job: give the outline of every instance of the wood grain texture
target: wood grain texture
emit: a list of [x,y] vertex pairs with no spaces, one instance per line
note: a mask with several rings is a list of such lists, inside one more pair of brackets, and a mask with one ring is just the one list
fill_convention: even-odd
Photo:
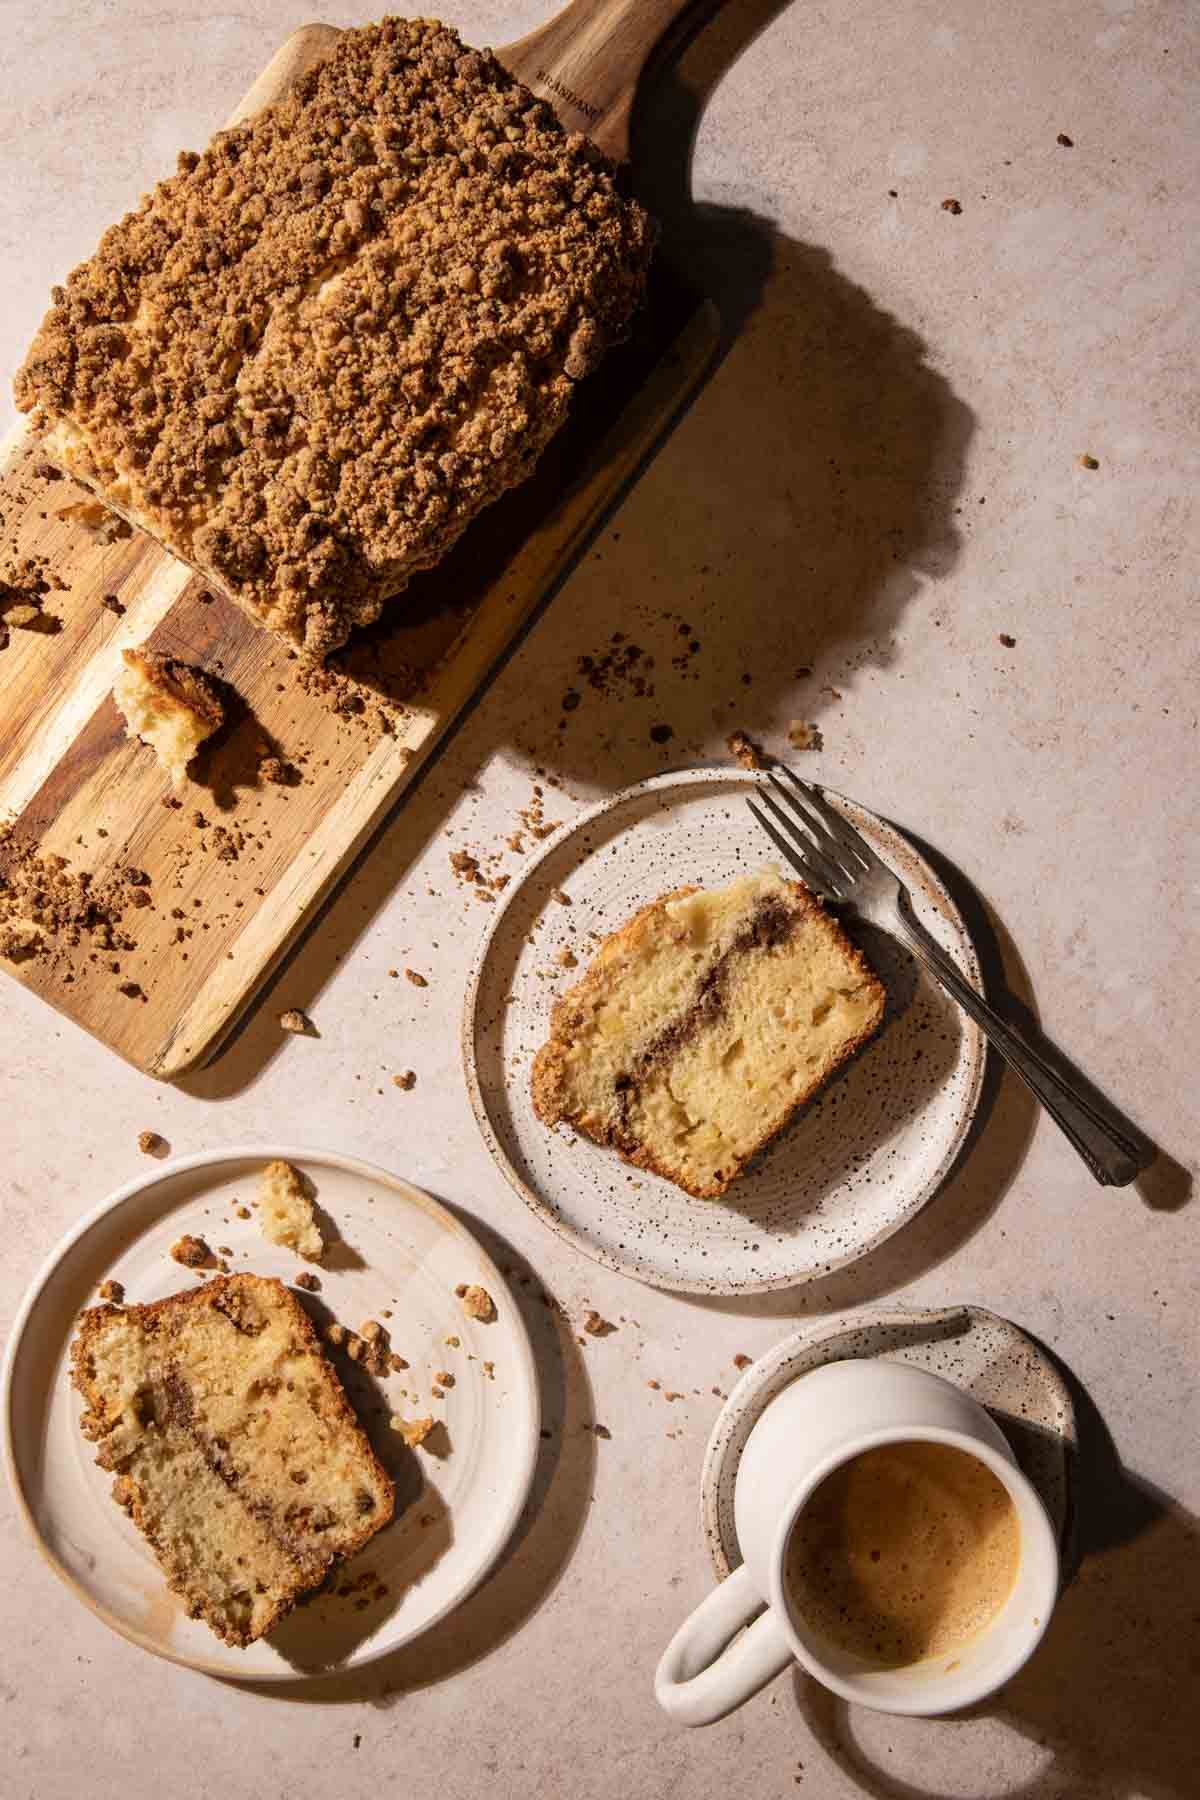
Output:
[[[716,318],[660,274],[631,344],[608,359],[603,380],[582,384],[572,416],[529,481],[482,515],[438,568],[417,578],[386,617],[336,658],[344,711],[303,682],[294,653],[141,533],[105,546],[60,511],[83,493],[41,467],[36,441],[21,424],[0,449],[2,561],[36,553],[66,585],[46,598],[49,630],[11,632],[0,688],[0,817],[12,819],[18,838],[101,879],[132,866],[149,874],[151,905],[125,916],[137,948],[113,956],[82,946],[0,966],[139,1068],[168,1080],[210,1059],[262,982],[539,605],[552,592],[701,377],[716,350]],[[110,692],[123,647],[143,643],[197,663],[228,684],[230,718],[195,760],[178,809],[150,749],[127,738]],[[312,25],[289,38],[232,117],[242,119],[275,99],[337,41],[335,29]],[[263,754],[276,754],[299,772],[294,786],[263,781]]]
[[638,85],[645,67],[665,34],[687,13],[697,11],[696,0],[576,0],[526,37],[495,51],[500,62],[555,109],[564,125],[591,137],[609,155],[621,161],[628,157],[630,120]]

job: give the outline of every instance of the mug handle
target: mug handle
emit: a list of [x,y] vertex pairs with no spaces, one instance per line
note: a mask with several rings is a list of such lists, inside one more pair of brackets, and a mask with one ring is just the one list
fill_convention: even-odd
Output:
[[[757,1620],[753,1616],[764,1604],[744,1565],[733,1572],[705,1598],[675,1634],[660,1661],[654,1681],[657,1701],[674,1720],[689,1726],[710,1724],[736,1709],[794,1660],[791,1647],[770,1607]],[[737,1643],[729,1642],[743,1626],[749,1626]]]

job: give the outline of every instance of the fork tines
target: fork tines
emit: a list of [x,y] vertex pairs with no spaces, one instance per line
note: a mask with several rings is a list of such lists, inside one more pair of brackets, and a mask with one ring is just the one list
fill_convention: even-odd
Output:
[[[819,790],[804,782],[783,764],[766,772],[779,801],[763,786],[746,802],[755,819],[806,884],[829,897],[845,900],[856,882],[871,866],[871,852],[858,833],[829,804]],[[780,773],[788,777],[788,786],[780,778]],[[760,811],[756,799],[767,812]]]

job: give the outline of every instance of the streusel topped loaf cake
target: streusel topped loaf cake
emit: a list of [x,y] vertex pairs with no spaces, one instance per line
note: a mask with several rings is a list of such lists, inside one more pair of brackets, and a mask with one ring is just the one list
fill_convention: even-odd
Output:
[[262,1636],[340,1560],[357,1550],[394,1516],[394,1485],[378,1462],[306,1314],[294,1295],[278,1280],[242,1275],[214,1278],[198,1288],[144,1306],[99,1306],[84,1313],[72,1347],[73,1381],[87,1403],[80,1429],[97,1444],[97,1463],[116,1476],[112,1494],[146,1536],[171,1588],[226,1642],[243,1646]]
[[782,1126],[877,1029],[884,1016],[885,991],[859,952],[809,890],[769,869],[715,891],[685,887],[655,900],[604,941],[582,979],[563,995],[553,1011],[551,1037],[538,1053],[533,1071],[533,1099],[538,1116],[549,1125],[562,1121],[700,1198],[718,1198]]
[[479,510],[525,476],[566,416],[573,385],[626,330],[643,293],[653,234],[645,212],[618,192],[611,163],[498,64],[435,21],[390,19],[344,35],[332,54],[270,110],[218,135],[104,236],[95,254],[60,287],[16,381],[17,404],[44,428],[47,456],[262,620],[319,658],[378,613],[416,571],[436,563]]

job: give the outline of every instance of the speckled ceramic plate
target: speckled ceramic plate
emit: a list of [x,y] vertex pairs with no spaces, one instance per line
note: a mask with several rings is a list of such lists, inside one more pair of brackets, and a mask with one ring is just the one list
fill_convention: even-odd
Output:
[[[696,1292],[730,1293],[781,1288],[822,1276],[867,1252],[911,1218],[945,1180],[967,1133],[979,1096],[985,1060],[984,1037],[890,935],[867,926],[854,933],[889,991],[888,1017],[880,1034],[719,1201],[695,1200],[661,1178],[630,1168],[616,1156],[563,1127],[550,1131],[535,1118],[530,1091],[531,1062],[548,1032],[552,1002],[579,973],[562,967],[559,958],[569,949],[584,965],[597,942],[655,897],[687,880],[714,887],[776,859],[743,801],[760,777],[738,770],[704,768],[655,777],[596,806],[549,839],[497,913],[468,988],[463,1048],[473,1105],[489,1149],[507,1178],[542,1220],[588,1255],[653,1285]],[[977,959],[962,918],[929,865],[899,832],[860,806],[828,795],[908,883],[919,915],[974,985],[981,986]]]
[[[92,1213],[53,1253],[22,1308],[8,1345],[0,1404],[5,1463],[20,1511],[51,1567],[108,1625],[147,1650],[214,1675],[283,1682],[364,1664],[408,1642],[452,1610],[478,1584],[506,1544],[528,1494],[539,1443],[539,1401],[532,1351],[518,1311],[497,1268],[464,1226],[442,1206],[402,1180],[347,1156],[268,1146],[193,1156],[139,1177]],[[196,1279],[168,1257],[169,1244],[188,1231],[229,1250],[231,1268],[293,1281],[304,1264],[263,1238],[254,1218],[239,1220],[235,1205],[253,1199],[263,1163],[284,1156],[311,1177],[330,1237],[317,1294],[300,1296],[314,1317],[356,1326],[388,1309],[393,1348],[412,1366],[378,1383],[348,1362],[340,1366],[348,1390],[397,1491],[397,1518],[340,1570],[332,1588],[296,1609],[269,1637],[243,1650],[224,1645],[170,1593],[143,1538],[109,1497],[111,1485],[77,1427],[80,1401],[68,1381],[68,1350],[77,1317],[107,1277],[122,1281],[128,1302],[146,1302],[190,1286]],[[390,1413],[437,1416],[443,1423],[427,1449],[411,1452],[388,1426]],[[488,1325],[467,1318],[453,1290],[460,1282],[483,1284],[495,1299],[499,1316]],[[430,1398],[432,1373],[454,1370],[456,1382],[441,1401]]]
[[1005,1433],[1021,1467],[1036,1488],[1064,1548],[1069,1536],[1072,1509],[1071,1478],[1076,1443],[1074,1405],[1059,1371],[1041,1348],[1010,1321],[972,1305],[947,1309],[864,1308],[794,1333],[746,1370],[719,1414],[706,1450],[701,1479],[701,1529],[718,1578],[723,1579],[742,1562],[734,1520],[734,1490],[738,1467],[749,1434],[768,1404],[787,1386],[824,1364],[851,1358],[884,1356],[932,1372],[963,1387],[982,1404]]

